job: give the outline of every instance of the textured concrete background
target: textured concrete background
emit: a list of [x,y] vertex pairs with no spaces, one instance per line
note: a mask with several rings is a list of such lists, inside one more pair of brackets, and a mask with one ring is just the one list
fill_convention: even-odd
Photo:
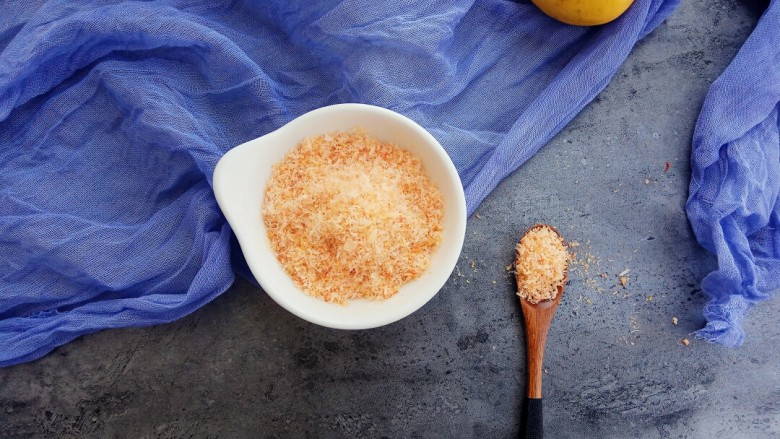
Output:
[[[688,159],[693,125],[709,84],[725,68],[756,22],[757,14],[737,0],[690,0],[636,48],[607,89],[551,143],[499,187],[469,221],[468,234],[458,270],[437,297],[413,316],[384,328],[359,332],[328,330],[305,323],[280,308],[261,291],[241,281],[219,299],[177,323],[150,328],[107,331],[77,340],[34,363],[0,370],[0,437],[97,437],[468,438],[516,438],[525,386],[525,357],[520,313],[510,272],[506,271],[518,233],[540,220],[558,226],[568,239],[580,242],[575,268],[549,338],[545,366],[545,422],[549,438],[780,438],[780,299],[765,303],[748,315],[746,345],[733,350],[694,340],[689,334],[703,325],[700,279],[715,267],[715,259],[696,245],[683,211],[689,177]],[[617,274],[629,268],[627,288],[620,287]]]

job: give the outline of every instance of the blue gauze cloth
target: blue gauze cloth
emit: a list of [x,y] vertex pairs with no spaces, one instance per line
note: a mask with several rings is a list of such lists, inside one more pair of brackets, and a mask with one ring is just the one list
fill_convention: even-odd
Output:
[[780,287],[780,145],[778,113],[780,109],[780,0],[774,0],[733,61],[711,87],[703,105],[694,133],[691,164],[692,172],[687,213],[696,237],[703,247],[717,255],[718,268],[703,279],[701,288],[711,298],[703,311],[708,324],[696,334],[700,338],[730,346],[740,346],[744,339],[743,318],[752,305],[767,298]]
[[497,0],[471,1],[411,0],[388,2],[338,0],[305,2],[267,0],[254,2],[183,1],[129,2],[62,1],[5,3],[0,18],[0,367],[32,360],[81,335],[107,328],[149,325],[176,320],[212,300],[231,285],[240,256],[231,259],[231,232],[215,201],[210,184],[216,161],[233,146],[268,133],[308,110],[335,103],[363,102],[398,110],[427,128],[447,149],[462,177],[470,212],[512,171],[529,158],[602,90],[638,40],[655,28],[675,7],[679,0],[638,0],[619,20],[598,28],[571,27],[551,20],[532,5]]

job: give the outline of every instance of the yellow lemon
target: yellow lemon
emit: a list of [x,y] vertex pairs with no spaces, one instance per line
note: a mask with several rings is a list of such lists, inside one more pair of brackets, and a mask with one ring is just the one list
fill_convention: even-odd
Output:
[[532,0],[533,3],[549,16],[564,23],[581,26],[591,26],[607,23],[617,18],[627,10],[634,0]]

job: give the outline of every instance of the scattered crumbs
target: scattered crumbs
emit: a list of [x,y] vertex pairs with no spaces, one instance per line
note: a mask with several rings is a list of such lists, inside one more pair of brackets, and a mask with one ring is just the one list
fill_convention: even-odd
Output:
[[513,267],[512,267],[511,263],[510,265],[506,265],[505,267],[505,271],[510,272],[511,272]]
[[665,164],[664,170],[664,174],[665,174],[669,171],[671,167],[671,163],[668,161],[666,161]]
[[568,244],[570,248],[574,248],[577,250],[572,249],[570,263],[570,273],[581,279],[585,287],[596,293],[601,294],[609,289],[609,285],[603,282],[603,279],[607,278],[607,274],[600,270],[601,259],[593,254],[590,247],[590,240],[583,244],[576,241],[572,241]]
[[[615,297],[625,299],[631,297],[629,286],[631,279],[630,273],[631,269],[625,268],[618,274],[614,277],[601,269],[601,259],[593,254],[590,245],[590,241],[583,242],[571,241],[568,245],[571,251],[570,269],[570,273],[575,281],[580,281],[585,288],[590,290],[595,293],[601,294],[608,292]],[[615,260],[607,258],[604,260],[614,265]],[[590,303],[584,297],[578,301],[584,303]]]
[[621,299],[627,299],[631,296],[627,290],[620,288],[615,287],[611,290],[612,295]]
[[544,368],[544,373],[547,374],[548,374],[549,370],[546,368]]
[[459,267],[457,264],[456,267],[457,277],[463,277]]
[[592,304],[592,300],[590,298],[586,298],[585,300],[586,304],[590,305]]
[[476,213],[475,216],[477,219],[481,219],[482,218],[480,214]]
[[636,311],[630,315],[629,321],[630,329],[629,334],[634,334],[639,332],[638,313]]
[[[589,248],[586,248],[577,252],[572,252],[570,264],[570,268],[574,269],[574,271],[579,271],[584,277],[588,276],[592,266],[599,266],[600,261],[596,256],[591,253]],[[573,244],[577,241],[571,241],[568,246],[571,248],[575,248],[580,246],[579,242],[575,245]]]
[[652,302],[654,298],[654,296],[653,295],[649,295],[648,297],[647,295],[646,301],[648,302]]
[[611,290],[611,294],[614,296],[625,299],[629,297],[630,297],[630,295],[628,291],[624,289],[621,289],[616,287]]
[[676,317],[672,317],[672,323],[673,325],[677,325],[678,323],[678,318]]
[[473,260],[471,260],[470,265],[472,269],[475,269],[475,261]]
[[681,342],[684,346],[688,346],[690,343],[688,339],[686,338],[685,338],[681,340]]
[[646,185],[649,185],[650,184],[650,180],[646,178],[644,181],[645,186]]
[[469,279],[464,280],[466,281],[466,283],[470,284],[471,283]]
[[492,284],[496,284],[496,281],[494,280],[491,281]]

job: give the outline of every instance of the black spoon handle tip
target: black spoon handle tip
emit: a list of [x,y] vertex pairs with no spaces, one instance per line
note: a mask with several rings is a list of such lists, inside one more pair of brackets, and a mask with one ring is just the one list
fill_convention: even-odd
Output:
[[543,439],[544,436],[543,431],[543,398],[529,398],[527,401],[527,413],[525,433],[525,439]]

